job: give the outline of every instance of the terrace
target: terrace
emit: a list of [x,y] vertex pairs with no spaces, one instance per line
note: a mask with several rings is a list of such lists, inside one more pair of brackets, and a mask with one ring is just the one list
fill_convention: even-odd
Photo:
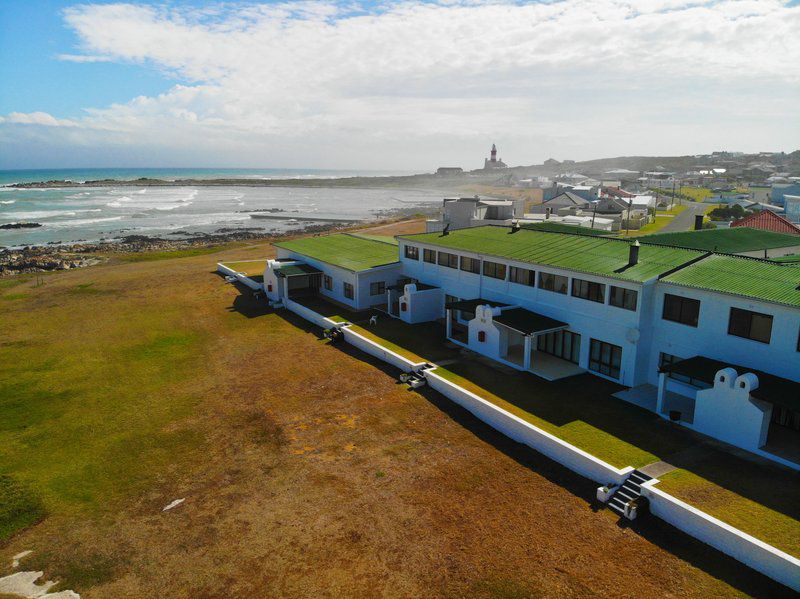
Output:
[[[745,452],[718,443],[665,420],[652,412],[611,396],[623,387],[584,373],[551,383],[533,374],[500,365],[446,341],[446,326],[436,323],[409,325],[377,312],[353,312],[317,297],[301,299],[304,305],[332,319],[354,323],[360,333],[411,359],[439,364],[437,373],[523,419],[618,468],[629,466],[640,468],[654,465],[661,470],[659,488],[736,527],[794,556],[800,556],[800,480],[795,473]],[[376,325],[368,325],[372,314],[380,314]]]

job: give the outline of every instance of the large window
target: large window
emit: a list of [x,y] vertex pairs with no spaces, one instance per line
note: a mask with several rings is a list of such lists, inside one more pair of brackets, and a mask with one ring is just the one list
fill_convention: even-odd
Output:
[[333,281],[331,276],[327,275],[323,275],[323,286],[325,290],[332,291],[333,287]]
[[629,310],[636,311],[637,305],[638,291],[620,287],[610,286],[609,301],[610,305]]
[[506,265],[504,264],[493,262],[487,261],[483,261],[483,274],[488,277],[505,280],[506,276]]
[[605,285],[595,282],[578,279],[573,279],[572,284],[572,296],[600,303],[604,303],[604,299]]
[[405,245],[405,257],[409,259],[415,260],[419,260],[419,248],[415,246]]
[[370,295],[372,296],[386,294],[386,287],[385,282],[381,281],[379,282],[374,282],[370,283]]
[[577,364],[579,363],[580,353],[580,343],[581,335],[569,331],[557,331],[537,336],[537,350],[549,354],[553,355]]
[[557,293],[566,294],[568,287],[568,277],[544,272],[539,272],[539,288]]
[[463,256],[460,259],[460,269],[467,272],[476,273],[480,273],[480,259]]
[[458,267],[458,255],[439,251],[438,254],[438,264],[445,267],[457,269]]
[[770,343],[773,316],[736,308],[731,308],[729,321],[728,334],[745,338],[765,343]]
[[436,251],[429,249],[423,249],[423,261],[428,263],[435,264],[436,262]]
[[590,348],[589,369],[619,380],[620,374],[622,351],[622,347],[593,339],[590,340]]
[[699,300],[669,294],[665,294],[662,318],[668,320],[690,326],[697,327],[699,318],[700,302]]
[[345,298],[349,299],[353,299],[354,297],[354,288],[352,284],[347,282],[343,282],[343,293]]
[[528,286],[535,286],[535,271],[523,268],[515,267],[510,267],[509,276],[509,280],[512,282]]

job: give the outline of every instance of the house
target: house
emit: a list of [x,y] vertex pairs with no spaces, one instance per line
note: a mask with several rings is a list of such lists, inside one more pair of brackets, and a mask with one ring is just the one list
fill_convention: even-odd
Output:
[[515,212],[522,213],[524,200],[505,200],[487,199],[476,197],[444,198],[442,207],[440,219],[431,219],[426,222],[426,231],[440,231],[449,226],[450,229],[457,229],[488,224],[511,224],[511,220],[515,217]]
[[277,249],[277,259],[268,260],[264,275],[264,289],[267,297],[272,303],[316,293],[355,310],[366,309],[386,302],[386,286],[394,285],[401,276],[401,267],[398,257],[398,247],[394,239],[363,236],[355,234],[331,234],[277,242],[273,244]]
[[531,206],[528,212],[533,213],[545,213],[558,214],[559,210],[568,209],[580,209],[592,206],[591,202],[585,198],[569,191],[565,191],[546,201],[539,205]]
[[459,167],[439,167],[436,172],[436,176],[458,176],[464,174],[463,168]]
[[787,220],[793,223],[800,223],[800,196],[788,195],[784,195],[784,207]]
[[749,215],[737,221],[732,222],[730,227],[750,227],[750,228],[792,235],[800,235],[800,226],[797,226],[781,216],[769,210],[762,210]]
[[618,396],[695,430],[778,461],[800,463],[800,273],[796,266],[688,248],[516,227],[487,226],[437,233],[398,236],[403,274],[417,283],[405,286],[402,301],[413,303],[420,318],[406,316],[407,323],[444,319],[447,340],[504,365],[552,380],[586,371],[632,388]]

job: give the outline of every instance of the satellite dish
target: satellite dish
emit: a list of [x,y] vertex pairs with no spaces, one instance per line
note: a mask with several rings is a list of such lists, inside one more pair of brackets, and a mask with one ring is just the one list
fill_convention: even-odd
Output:
[[640,338],[640,331],[635,328],[629,328],[626,333],[626,340],[632,344],[636,344]]

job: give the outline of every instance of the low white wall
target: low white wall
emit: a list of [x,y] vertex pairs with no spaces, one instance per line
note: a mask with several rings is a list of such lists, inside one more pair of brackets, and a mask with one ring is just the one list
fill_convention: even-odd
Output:
[[701,511],[653,486],[660,481],[653,479],[641,485],[641,495],[649,499],[651,513],[671,524],[682,531],[732,557],[759,572],[787,586],[800,593],[800,560],[765,543]]
[[217,271],[227,276],[233,276],[241,283],[254,290],[262,290],[263,288],[262,284],[254,281],[245,275],[237,272],[221,263],[217,263]]
[[481,420],[515,441],[525,444],[579,474],[600,484],[622,484],[633,468],[629,467],[620,470],[548,433],[436,374],[435,369],[422,371],[430,386],[469,411]]
[[344,340],[368,354],[380,359],[406,372],[418,371],[425,363],[420,363],[414,362],[353,331],[348,327],[344,327],[342,330],[344,334]]
[[342,324],[329,319],[302,305],[288,298],[283,298],[283,303],[284,307],[312,323],[324,329],[332,328],[338,324]]

